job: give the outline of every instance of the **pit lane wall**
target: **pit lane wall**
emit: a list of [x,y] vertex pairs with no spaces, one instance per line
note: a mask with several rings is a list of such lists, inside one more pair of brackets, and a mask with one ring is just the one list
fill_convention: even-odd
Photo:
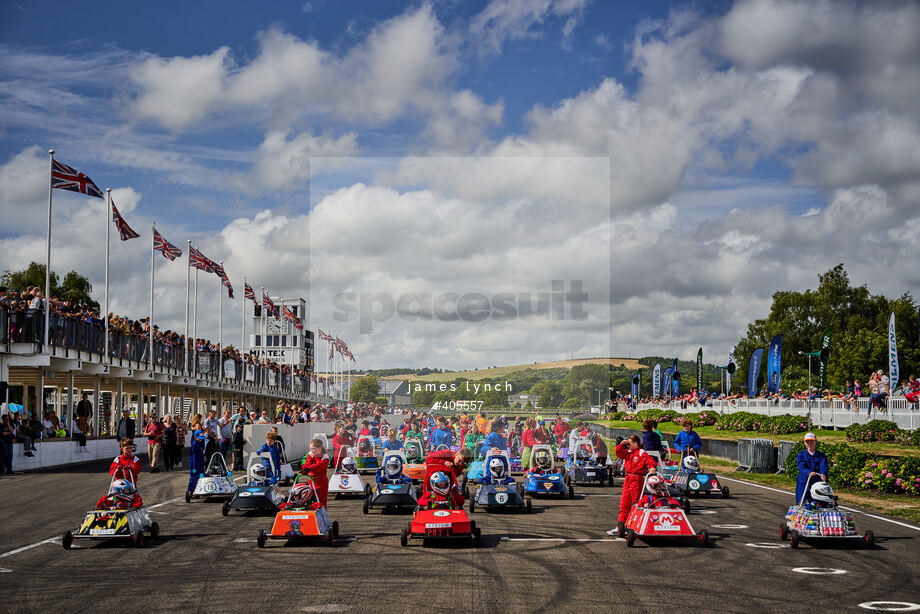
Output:
[[[46,439],[38,441],[32,457],[25,456],[23,452],[23,446],[17,442],[14,446],[13,467],[15,472],[35,470],[65,465],[75,464],[102,459],[113,459],[120,454],[118,440],[114,438],[87,439],[87,453],[80,452],[78,441]],[[135,437],[135,443],[137,447],[136,455],[140,457],[147,455],[147,440],[145,436]],[[143,458],[143,465],[147,467],[147,461]],[[185,443],[188,445],[188,435]]]

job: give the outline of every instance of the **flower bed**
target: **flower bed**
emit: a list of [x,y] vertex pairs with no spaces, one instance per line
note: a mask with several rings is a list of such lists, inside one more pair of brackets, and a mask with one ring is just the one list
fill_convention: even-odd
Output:
[[913,431],[898,428],[895,422],[883,420],[873,420],[865,424],[853,424],[846,428],[845,432],[848,441],[861,442],[891,442],[920,448],[920,428]]

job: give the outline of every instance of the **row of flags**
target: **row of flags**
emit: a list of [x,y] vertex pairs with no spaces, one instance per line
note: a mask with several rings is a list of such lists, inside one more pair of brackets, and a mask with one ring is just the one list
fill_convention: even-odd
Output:
[[346,343],[337,336],[334,337],[326,333],[321,329],[317,329],[318,337],[322,340],[329,342],[329,359],[333,358],[336,351],[342,356],[348,358],[353,362],[357,362]]
[[[52,159],[51,187],[80,193],[91,197],[104,198],[103,191],[85,174],[55,159]],[[229,298],[234,299],[233,288],[228,275],[222,265],[204,255],[201,251],[189,245],[189,266],[207,273],[216,274],[221,280],[222,285],[227,288]],[[303,321],[289,308],[283,305],[280,311],[267,294],[263,292],[262,305],[272,317],[289,321],[297,330],[303,330]],[[182,250],[170,242],[153,227],[153,249],[160,252],[168,260],[173,261],[182,255]],[[130,226],[118,210],[114,201],[110,198],[112,213],[112,219],[122,242],[141,237]],[[244,298],[258,305],[258,300],[251,285],[244,282]]]

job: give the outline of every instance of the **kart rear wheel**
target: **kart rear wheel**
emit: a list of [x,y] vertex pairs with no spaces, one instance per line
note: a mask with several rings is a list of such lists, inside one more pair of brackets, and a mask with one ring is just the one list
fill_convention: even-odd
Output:
[[793,530],[790,533],[790,544],[791,548],[796,549],[798,548],[800,541],[800,537],[797,531]]
[[636,535],[634,530],[630,528],[626,532],[626,541],[627,547],[633,547],[635,541]]
[[682,497],[680,504],[685,513],[689,513],[690,509],[690,500],[685,497],[683,499]]
[[470,493],[468,487],[468,478],[465,473],[461,485],[461,493],[464,498],[470,498]]
[[780,537],[781,541],[786,541],[789,537],[789,531],[788,526],[786,523],[782,523],[780,529]]
[[338,521],[333,521],[332,526],[333,537],[336,539],[339,537],[339,525]]
[[698,534],[698,538],[701,546],[705,548],[709,546],[709,539],[708,532],[704,529]]
[[867,530],[863,538],[863,545],[866,549],[870,549],[870,550],[874,548],[874,535],[873,531]]
[[228,500],[223,503],[222,507],[221,512],[223,516],[228,516],[230,509],[230,501]]
[[474,513],[475,511],[475,500],[474,498],[470,498],[469,505],[469,509],[470,513]]
[[614,485],[614,478],[612,472],[611,472],[607,480],[607,486],[609,487],[613,487]]
[[369,513],[369,499],[365,498],[363,505],[363,514],[365,514],[365,515]]
[[567,492],[567,497],[570,499],[574,499],[575,494],[574,487],[570,485]]
[[138,530],[132,536],[132,542],[135,548],[139,548],[143,547],[144,543],[144,535],[142,531]]
[[64,549],[70,549],[72,545],[74,539],[72,531],[66,531],[62,538],[62,544]]
[[727,486],[723,486],[721,490],[722,493],[722,497],[726,499],[730,497],[730,492],[728,487]]
[[264,529],[259,532],[257,539],[257,546],[260,548],[264,548],[266,544],[267,535]]
[[335,538],[332,526],[327,531],[325,541],[326,545],[330,547],[334,545]]
[[481,529],[477,527],[472,528],[472,536],[473,544],[477,547],[482,547]]
[[533,510],[532,505],[532,501],[531,499],[527,499],[526,504],[526,513],[531,515]]
[[370,497],[372,493],[372,489],[370,485],[371,484],[366,484],[365,487],[365,495],[366,497]]
[[408,529],[404,528],[401,533],[400,540],[401,546],[406,547],[408,544],[408,537],[409,533]]
[[190,503],[191,501],[191,493],[190,491],[186,491],[185,496],[185,501],[186,503]]
[[159,535],[160,528],[158,522],[153,522],[150,529],[150,538],[154,541],[158,539]]

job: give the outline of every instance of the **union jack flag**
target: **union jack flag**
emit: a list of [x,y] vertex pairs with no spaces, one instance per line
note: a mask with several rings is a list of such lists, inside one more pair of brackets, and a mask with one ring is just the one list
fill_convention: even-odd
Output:
[[117,209],[113,200],[112,203],[112,210],[114,223],[120,234],[120,238],[123,242],[134,238],[138,238],[140,235],[133,230],[126,222]]
[[263,292],[263,296],[262,301],[263,307],[268,310],[268,314],[276,318],[278,317],[277,313],[277,308],[268,295]]
[[103,192],[89,177],[73,168],[56,160],[52,160],[52,169],[51,174],[52,188],[57,188],[72,191],[99,198],[103,198]]
[[225,271],[221,265],[217,263],[212,263],[212,267],[214,268],[214,272],[221,278],[222,285],[228,289],[228,294],[229,298],[234,299],[234,295],[232,286],[228,277]]
[[300,330],[304,329],[301,321],[294,313],[290,308],[286,306],[282,306],[282,311],[284,319],[288,320],[293,324],[296,329]]
[[194,268],[210,273],[215,273],[215,268],[214,270],[215,263],[206,257],[195,248],[190,246],[189,257],[189,265]]
[[153,231],[153,240],[154,242],[153,249],[161,252],[164,257],[171,261],[182,255],[182,251],[178,248],[166,240],[155,228]]
[[318,335],[321,340],[330,341],[332,341],[332,337],[320,329],[318,329]]
[[248,283],[244,283],[244,298],[251,300],[255,303],[258,302],[253,289]]

